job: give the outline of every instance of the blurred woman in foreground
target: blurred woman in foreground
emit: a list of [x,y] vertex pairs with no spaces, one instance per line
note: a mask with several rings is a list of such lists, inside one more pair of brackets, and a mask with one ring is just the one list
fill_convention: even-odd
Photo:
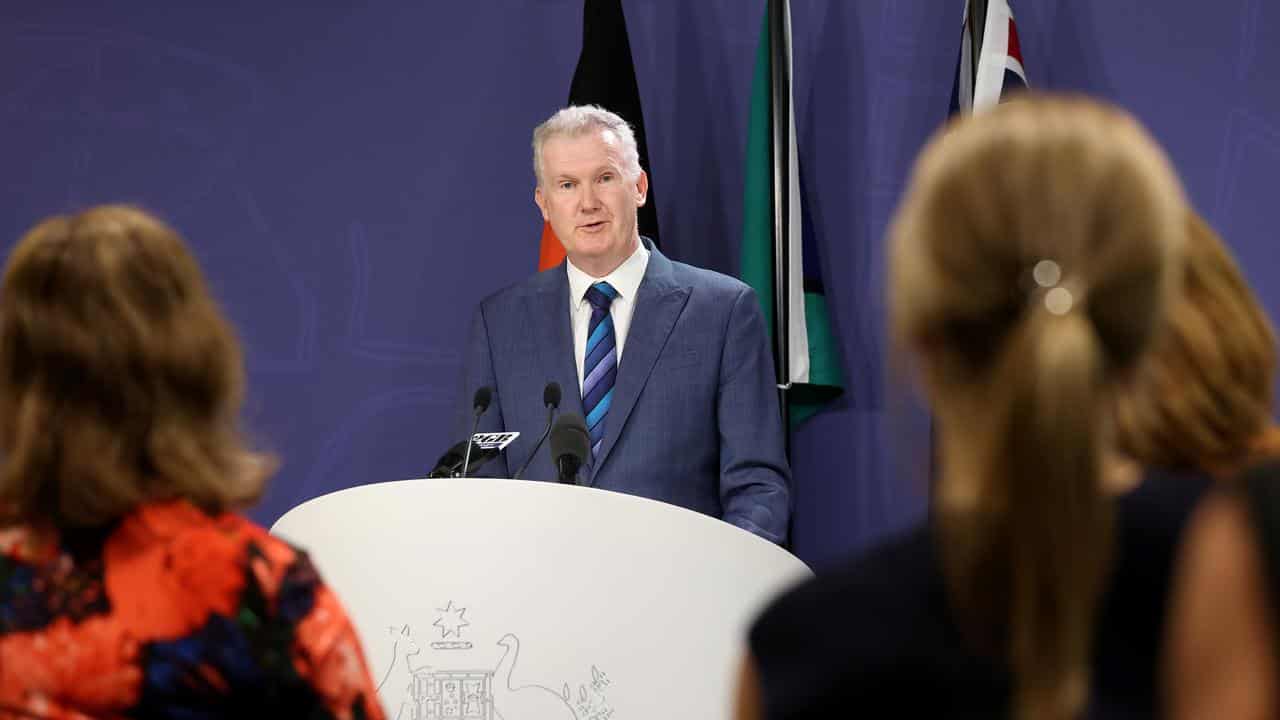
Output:
[[[1204,483],[1147,480],[1114,470],[1114,402],[1160,328],[1175,285],[1185,231],[1183,194],[1163,154],[1135,121],[1117,110],[1090,101],[1027,96],[947,127],[924,149],[891,231],[890,297],[892,333],[920,375],[939,427],[940,467],[931,521],[786,594],[764,613],[750,633],[751,656],[744,665],[739,718],[817,718],[888,709],[903,717],[1077,718],[1083,714],[1141,716],[1155,713],[1154,672],[1167,570],[1182,524]],[[1096,656],[1121,653],[1131,660],[1094,672]]]
[[182,240],[161,222],[136,209],[107,206],[44,221],[22,238],[10,255],[0,287],[0,639],[0,710],[26,717],[238,717],[375,718],[383,717],[356,635],[344,611],[303,555],[234,512],[257,499],[274,462],[247,449],[235,426],[244,384],[240,348]]
[[1190,525],[1171,603],[1165,685],[1171,718],[1274,718],[1280,710],[1275,609],[1280,596],[1280,433],[1271,414],[1277,352],[1275,334],[1269,319],[1224,243],[1199,216],[1190,215],[1183,293],[1170,312],[1170,327],[1144,366],[1143,381],[1119,404],[1121,446],[1136,460],[1148,465],[1202,469],[1220,481],[1216,494],[1198,509]]

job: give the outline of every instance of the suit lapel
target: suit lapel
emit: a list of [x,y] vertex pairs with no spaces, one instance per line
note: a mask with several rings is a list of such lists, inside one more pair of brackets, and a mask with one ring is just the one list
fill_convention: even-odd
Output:
[[617,441],[688,299],[689,288],[680,286],[675,283],[670,262],[646,241],[651,253],[645,275],[638,289],[636,302],[625,343],[624,353],[619,362],[612,403],[605,419],[606,429],[600,455],[594,462],[590,484],[595,484],[595,480]]
[[538,348],[538,361],[546,381],[556,381],[561,387],[561,398],[560,413],[572,411],[582,414],[582,401],[578,384],[569,307],[569,290],[566,272],[562,265],[550,273],[550,281],[540,286],[535,292],[527,308],[529,319],[528,327],[534,332],[533,345]]

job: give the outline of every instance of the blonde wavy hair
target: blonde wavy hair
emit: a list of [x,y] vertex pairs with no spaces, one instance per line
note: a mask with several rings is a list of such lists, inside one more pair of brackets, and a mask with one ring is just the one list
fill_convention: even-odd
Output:
[[1143,366],[1140,379],[1119,401],[1117,415],[1121,449],[1145,465],[1226,473],[1254,459],[1257,442],[1272,423],[1272,403],[1277,355],[1274,329],[1227,247],[1200,215],[1189,211],[1186,222],[1188,230],[1187,260],[1183,273],[1183,294],[1170,311],[1169,328]]
[[196,262],[174,230],[141,210],[120,206],[105,206],[43,221],[28,232],[10,253],[0,287],[0,523],[47,521],[61,527],[102,527],[147,501],[185,498],[211,513],[245,505],[258,498],[275,460],[248,450],[237,428],[237,415],[245,386],[239,343],[209,292]]
[[1016,681],[1012,707],[1015,718],[1076,718],[1087,700],[1092,631],[1098,600],[1105,586],[1112,550],[1112,505],[1103,486],[1102,468],[1111,440],[1106,430],[1116,388],[1130,375],[1162,323],[1166,304],[1174,288],[1185,228],[1183,192],[1165,156],[1139,124],[1120,110],[1087,100],[1029,94],[947,127],[923,150],[890,231],[890,306],[893,337],[920,368],[938,426],[943,460],[934,509],[949,600],[969,640],[1009,660]]

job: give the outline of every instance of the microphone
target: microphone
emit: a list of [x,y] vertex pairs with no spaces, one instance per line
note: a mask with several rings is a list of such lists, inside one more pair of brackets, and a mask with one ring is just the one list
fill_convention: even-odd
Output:
[[561,398],[561,388],[557,382],[548,382],[544,390],[543,399],[544,406],[548,409],[548,416],[545,428],[527,459],[511,478],[518,479],[532,462],[541,446],[551,432],[553,420]]
[[475,444],[472,439],[476,432],[481,417],[488,408],[492,398],[492,389],[488,386],[482,386],[476,390],[473,400],[474,419],[472,428],[470,433],[464,441],[467,445],[459,477],[465,477],[470,466],[470,460],[473,448]]
[[550,451],[558,472],[558,481],[562,483],[575,484],[578,471],[588,456],[590,447],[589,434],[582,416],[574,412],[569,412],[560,416],[556,421],[550,433]]

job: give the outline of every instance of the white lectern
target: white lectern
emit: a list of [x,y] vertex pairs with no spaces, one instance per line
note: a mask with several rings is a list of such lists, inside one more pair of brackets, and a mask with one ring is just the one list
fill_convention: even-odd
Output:
[[801,561],[768,542],[718,520],[671,505],[598,489],[538,482],[470,478],[390,482],[350,488],[308,501],[286,513],[271,531],[309,551],[317,567],[340,596],[357,626],[388,717],[403,720],[586,720],[678,718],[728,718],[732,683],[747,624],[772,594],[811,574]]

